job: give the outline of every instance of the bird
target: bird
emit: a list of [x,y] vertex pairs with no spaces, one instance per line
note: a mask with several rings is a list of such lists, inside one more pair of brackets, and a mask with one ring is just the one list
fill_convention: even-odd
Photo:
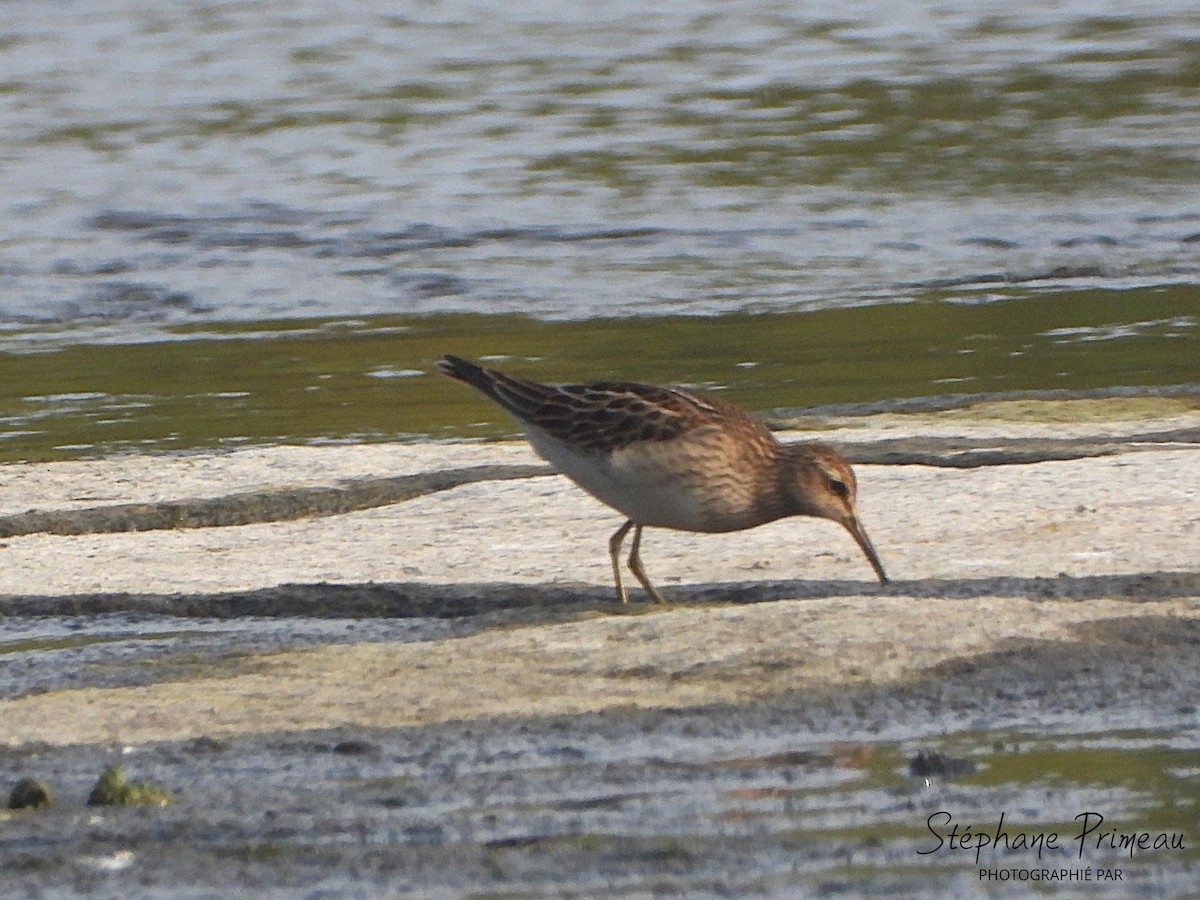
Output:
[[620,557],[624,541],[632,529],[628,567],[650,598],[661,604],[668,603],[646,575],[640,556],[642,533],[648,527],[707,533],[735,532],[791,516],[819,517],[840,523],[856,541],[882,584],[889,582],[883,566],[856,510],[857,479],[847,460],[824,443],[781,443],[759,419],[740,407],[712,395],[680,387],[621,381],[600,381],[576,384],[546,384],[512,376],[448,354],[436,362],[440,373],[472,387],[510,413],[521,426],[537,454],[558,472],[627,519],[609,539],[609,552],[618,601],[627,604],[629,597],[621,576]]

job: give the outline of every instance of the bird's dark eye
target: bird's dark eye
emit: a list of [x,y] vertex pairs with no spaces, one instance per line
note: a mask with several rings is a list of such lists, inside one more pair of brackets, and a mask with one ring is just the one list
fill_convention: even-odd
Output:
[[846,499],[849,497],[849,487],[845,482],[831,478],[828,482],[830,490],[841,498]]

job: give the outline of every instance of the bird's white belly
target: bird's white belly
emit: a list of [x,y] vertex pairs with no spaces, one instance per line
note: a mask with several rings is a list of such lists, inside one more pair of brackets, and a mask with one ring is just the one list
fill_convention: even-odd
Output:
[[727,531],[728,511],[714,509],[714,496],[705,479],[691,463],[687,449],[676,442],[649,442],[618,450],[610,454],[582,452],[531,428],[527,431],[535,450],[558,470],[599,500],[613,508],[637,524],[690,531]]

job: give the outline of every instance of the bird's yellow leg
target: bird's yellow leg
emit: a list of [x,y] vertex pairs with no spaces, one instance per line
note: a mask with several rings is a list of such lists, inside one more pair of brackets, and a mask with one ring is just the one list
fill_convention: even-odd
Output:
[[622,544],[627,534],[634,523],[630,520],[624,523],[610,538],[609,547],[615,584],[619,602],[628,603],[627,592],[623,584],[620,571],[619,560]]
[[642,566],[640,555],[640,548],[643,526],[637,525],[634,531],[628,562],[629,567],[641,585],[655,602],[667,606],[667,602],[658,591],[650,582]]

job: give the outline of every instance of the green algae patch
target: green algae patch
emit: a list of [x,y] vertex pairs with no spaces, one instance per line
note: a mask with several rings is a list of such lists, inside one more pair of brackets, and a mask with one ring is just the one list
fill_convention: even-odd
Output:
[[113,766],[105,770],[98,779],[87,800],[87,806],[165,806],[174,801],[169,791],[150,782],[130,782],[118,767]]
[[[960,391],[1102,390],[1131,385],[1146,389],[1192,384],[1196,378],[1195,289],[1190,286],[1054,292],[1015,284],[1003,302],[992,301],[993,287],[916,288],[911,302],[772,313],[550,321],[517,315],[371,316],[360,320],[326,319],[187,325],[164,329],[156,341],[108,344],[30,343],[17,331],[0,341],[0,461],[51,461],[136,452],[171,452],[252,445],[495,437],[515,432],[508,416],[471,392],[433,375],[433,362],[446,352],[489,360],[514,374],[549,382],[608,379],[682,383],[712,390],[751,410],[804,409],[827,404],[886,403],[896,398],[927,398]],[[1116,323],[1129,326],[1117,337],[1102,340]]]

